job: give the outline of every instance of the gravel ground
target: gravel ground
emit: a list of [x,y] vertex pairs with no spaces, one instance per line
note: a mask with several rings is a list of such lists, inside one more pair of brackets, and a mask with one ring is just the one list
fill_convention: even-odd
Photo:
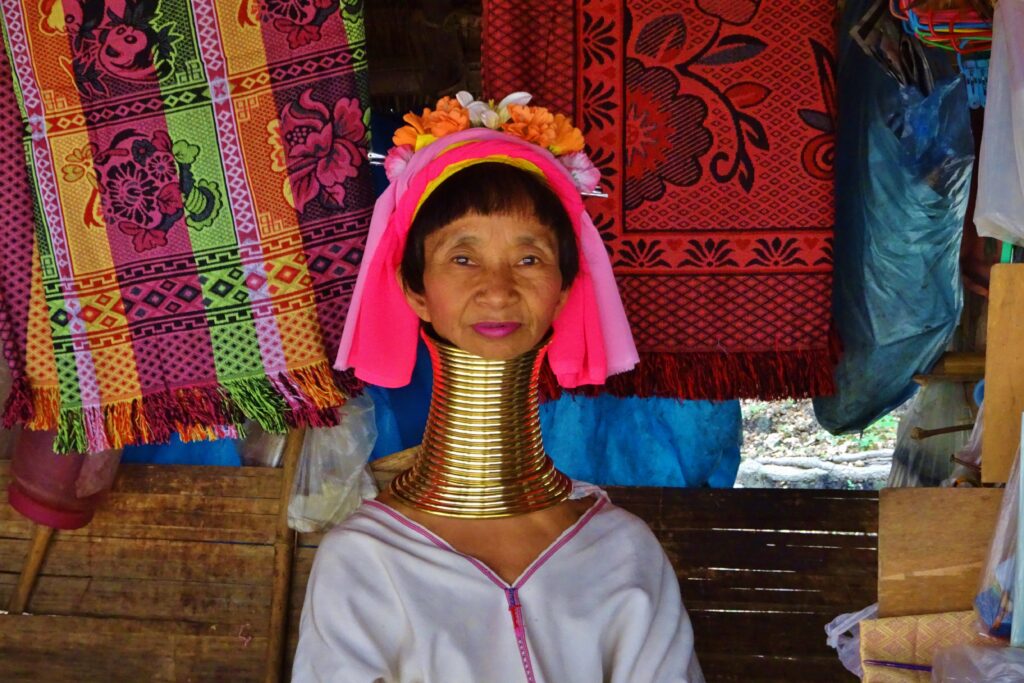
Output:
[[820,427],[816,420],[810,400],[785,400],[772,402],[758,401],[741,401],[744,435],[737,486],[751,488],[822,488],[877,489],[883,486],[887,478],[899,420],[905,409],[901,408],[875,422],[862,433],[834,436]]
[[876,422],[860,434],[833,436],[818,425],[810,400],[785,400],[776,402],[754,401],[740,401],[743,415],[744,441],[740,455],[744,459],[754,458],[803,456],[827,458],[867,451],[893,450],[899,418],[904,411],[900,408]]

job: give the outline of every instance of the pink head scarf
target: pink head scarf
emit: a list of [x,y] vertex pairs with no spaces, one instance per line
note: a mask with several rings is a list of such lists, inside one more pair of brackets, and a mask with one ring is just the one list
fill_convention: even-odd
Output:
[[607,376],[632,369],[639,360],[604,245],[567,170],[547,149],[504,133],[484,128],[471,128],[439,139],[413,154],[406,166],[376,202],[362,264],[347,317],[335,366],[339,371],[354,367],[356,376],[369,384],[393,388],[408,385],[415,361],[420,321],[407,303],[396,276],[412,219],[425,197],[455,169],[487,161],[508,163],[541,173],[563,203],[573,223],[580,252],[580,268],[562,311],[555,322],[547,359],[561,386],[569,388],[587,384],[603,384]]

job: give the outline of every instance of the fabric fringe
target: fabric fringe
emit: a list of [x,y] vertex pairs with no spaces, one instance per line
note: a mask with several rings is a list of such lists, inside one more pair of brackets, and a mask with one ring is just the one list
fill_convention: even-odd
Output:
[[61,407],[58,387],[31,388],[27,381],[16,382],[4,408],[3,423],[8,427],[21,421],[32,430],[56,430],[55,448],[56,452],[91,452],[145,443],[166,443],[177,432],[183,441],[213,440],[221,437],[227,428],[244,437],[244,423],[251,419],[267,432],[282,433],[293,427],[329,427],[338,424],[337,408],[345,403],[345,395],[338,388],[328,364],[324,363],[265,376],[228,380],[216,386],[175,389],[93,407]]
[[365,390],[366,384],[355,376],[354,370],[350,369],[337,372],[335,376],[338,385],[347,396],[354,397],[361,396]]
[[834,343],[831,348],[801,351],[737,353],[640,353],[640,364],[632,371],[611,376],[604,386],[584,386],[568,390],[560,387],[554,374],[546,364],[540,379],[541,397],[550,400],[557,399],[563,391],[578,395],[594,396],[604,393],[622,397],[656,397],[692,400],[726,400],[740,398],[758,398],[764,400],[774,400],[786,398],[807,398],[835,393],[834,369],[839,355],[838,345]]
[[3,428],[10,429],[17,423],[28,423],[34,418],[34,409],[31,391],[27,379],[23,376],[13,381],[7,400],[3,409],[2,422]]

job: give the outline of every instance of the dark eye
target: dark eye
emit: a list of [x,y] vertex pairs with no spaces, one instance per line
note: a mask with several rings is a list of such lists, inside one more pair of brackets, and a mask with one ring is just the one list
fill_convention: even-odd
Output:
[[530,255],[522,258],[520,262],[523,265],[531,266],[533,265],[537,265],[541,262],[539,257],[534,255]]

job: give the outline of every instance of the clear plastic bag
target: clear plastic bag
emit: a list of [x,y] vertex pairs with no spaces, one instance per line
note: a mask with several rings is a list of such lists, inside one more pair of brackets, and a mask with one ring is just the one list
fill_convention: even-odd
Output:
[[305,437],[288,510],[289,526],[297,531],[306,532],[320,531],[340,523],[359,506],[363,498],[375,496],[377,491],[373,477],[366,464],[377,436],[372,401],[365,395],[348,400],[340,410],[341,416],[340,425],[331,428],[307,430]]
[[941,485],[950,487],[971,487],[980,486],[982,436],[984,428],[984,403],[979,406],[975,423],[967,443],[953,455],[953,472]]
[[1020,245],[1024,243],[1024,43],[1020,38],[1024,29],[1024,3],[1012,2],[997,4],[994,15],[992,49],[989,67],[987,99],[979,162],[979,182],[974,220],[979,234]]
[[863,677],[863,667],[860,654],[860,622],[869,619],[876,619],[878,612],[878,603],[875,603],[857,612],[842,614],[837,617],[825,627],[828,645],[836,650],[840,661],[847,670],[859,677]]
[[887,487],[908,487],[937,486],[950,477],[953,467],[951,456],[960,451],[968,441],[969,432],[961,431],[914,439],[912,433],[914,428],[933,429],[954,425],[969,424],[975,420],[972,411],[973,404],[962,385],[951,383],[928,383],[918,391],[906,413],[900,421]]
[[1010,647],[969,645],[958,645],[940,650],[933,657],[931,680],[936,683],[1018,683],[1024,680],[1024,650]]
[[280,466],[283,455],[285,435],[266,432],[256,422],[247,422],[244,429],[245,436],[237,445],[243,466],[274,467]]
[[1017,523],[1019,511],[1019,469],[1020,451],[1019,448],[1005,489],[986,564],[981,576],[980,590],[973,601],[983,632],[999,638],[1009,639],[1014,607],[1012,598],[1014,585],[1017,537]]

